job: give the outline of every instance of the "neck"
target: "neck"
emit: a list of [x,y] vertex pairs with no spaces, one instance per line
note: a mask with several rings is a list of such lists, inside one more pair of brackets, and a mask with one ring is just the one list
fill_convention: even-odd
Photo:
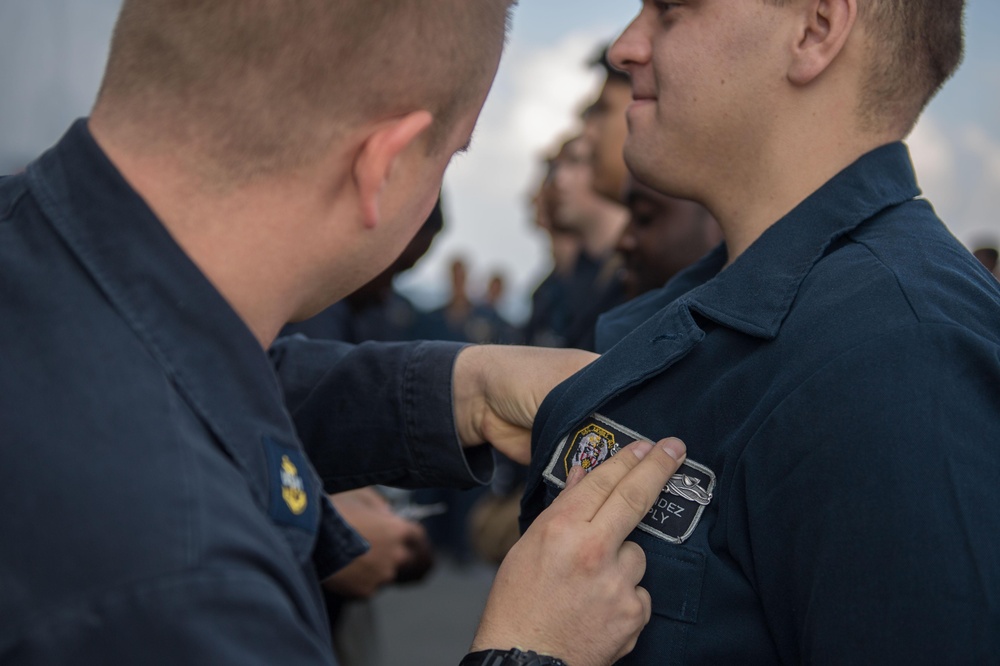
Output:
[[[283,325],[308,304],[305,287],[310,284],[307,267],[321,265],[308,256],[309,248],[295,243],[295,239],[309,237],[301,228],[306,220],[317,220],[323,202],[293,178],[281,179],[280,183],[259,180],[247,185],[208,191],[181,161],[168,151],[137,151],[96,117],[90,120],[90,129],[96,141],[135,191],[140,195],[183,250],[243,320],[263,348],[268,348]],[[314,236],[311,244],[316,248],[328,240]],[[327,258],[326,265],[335,264]]]
[[714,182],[726,183],[726,187],[705,198],[706,205],[718,220],[726,240],[730,264],[769,228],[840,172],[866,153],[901,137],[862,133],[855,131],[818,131],[811,127],[797,134],[786,127],[781,141],[773,143],[774,148],[771,152],[761,151],[756,153],[748,168],[741,172],[736,168],[716,178]]

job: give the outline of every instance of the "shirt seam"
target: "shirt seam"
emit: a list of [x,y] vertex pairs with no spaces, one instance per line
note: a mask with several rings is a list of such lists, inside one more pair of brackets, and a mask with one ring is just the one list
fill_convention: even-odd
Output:
[[917,322],[924,322],[924,320],[918,313],[911,299],[906,290],[903,286],[897,273],[892,267],[888,265],[869,243],[862,239],[856,238],[852,233],[851,240],[865,249],[878,264],[888,272],[892,277],[897,289],[909,308],[912,315]]
[[405,424],[405,435],[404,445],[409,457],[413,460],[415,470],[422,479],[424,477],[425,461],[420,453],[418,420],[414,415],[417,409],[418,395],[419,391],[414,386],[413,376],[417,373],[416,367],[419,363],[419,357],[424,351],[425,345],[418,345],[406,359],[403,371],[404,380],[402,390],[403,423]]

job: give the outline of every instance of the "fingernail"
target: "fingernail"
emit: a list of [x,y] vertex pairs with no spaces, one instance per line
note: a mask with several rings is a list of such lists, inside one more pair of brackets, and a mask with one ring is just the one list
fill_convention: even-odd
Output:
[[686,447],[681,440],[674,438],[669,438],[662,441],[661,445],[662,449],[676,461],[681,461],[686,453]]
[[635,455],[639,460],[643,459],[652,448],[653,445],[649,442],[643,441],[637,441],[632,450]]

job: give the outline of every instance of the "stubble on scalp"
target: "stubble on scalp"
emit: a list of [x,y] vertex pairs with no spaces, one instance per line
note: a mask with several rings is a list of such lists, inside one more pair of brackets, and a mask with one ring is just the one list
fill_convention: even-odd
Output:
[[[964,18],[965,0],[857,0],[859,23],[867,38],[868,68],[863,77],[859,115],[864,129],[875,132],[909,133],[925,107],[961,64],[964,52]],[[773,6],[785,6],[797,0],[761,0]]]
[[428,151],[435,151],[456,120],[488,82],[509,18],[510,0],[296,0],[125,0],[114,32],[108,64],[96,107],[111,123],[135,125],[149,130],[150,141],[159,136],[197,148],[206,168],[221,180],[240,182],[306,165],[323,154],[329,145],[361,124],[425,109],[436,117],[427,137]]

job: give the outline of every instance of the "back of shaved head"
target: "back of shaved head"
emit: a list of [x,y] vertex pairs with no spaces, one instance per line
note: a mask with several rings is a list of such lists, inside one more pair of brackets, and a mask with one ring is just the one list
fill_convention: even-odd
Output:
[[149,140],[164,136],[196,145],[209,170],[225,180],[242,180],[305,165],[320,155],[331,142],[365,122],[400,116],[419,109],[430,111],[436,118],[429,134],[429,150],[434,150],[454,120],[489,83],[505,31],[510,0],[124,0],[112,42],[107,69],[96,108],[108,122],[156,132]]

